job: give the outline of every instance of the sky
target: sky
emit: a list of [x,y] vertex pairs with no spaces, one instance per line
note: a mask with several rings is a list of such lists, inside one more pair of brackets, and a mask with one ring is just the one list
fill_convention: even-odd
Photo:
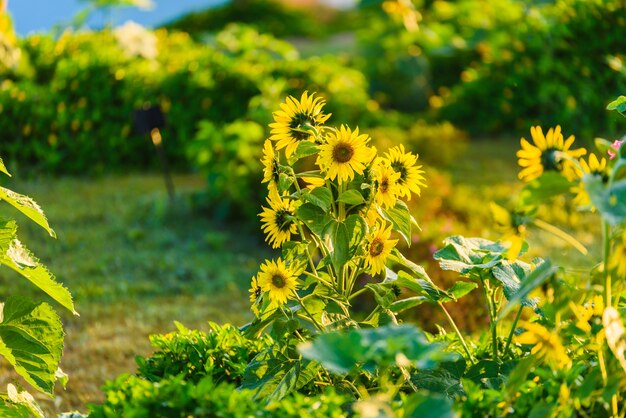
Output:
[[[18,34],[25,35],[34,31],[46,31],[56,24],[68,23],[80,10],[84,9],[85,4],[78,0],[9,0],[8,9],[12,16],[14,25]],[[156,6],[152,11],[146,11],[135,8],[123,8],[115,10],[110,16],[114,24],[122,24],[128,20],[132,20],[148,27],[156,26],[192,10],[205,8],[209,6],[224,3],[226,0],[153,0]],[[90,21],[90,25],[96,28],[102,26],[104,20],[102,15],[98,14],[93,21]]]

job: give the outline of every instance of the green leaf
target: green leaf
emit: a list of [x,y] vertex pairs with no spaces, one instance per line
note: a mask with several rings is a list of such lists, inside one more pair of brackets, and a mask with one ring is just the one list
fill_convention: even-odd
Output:
[[346,374],[357,368],[370,372],[373,372],[380,368],[396,365],[397,359],[403,356],[417,368],[430,368],[450,356],[442,351],[442,345],[429,342],[424,334],[414,326],[408,325],[390,325],[377,328],[367,329],[353,329],[347,332],[334,332],[319,335],[314,341],[300,344],[297,349],[305,358],[319,362],[330,371],[339,374]]
[[28,416],[32,415],[37,417],[44,418],[45,416],[42,410],[35,400],[33,396],[28,392],[24,390],[20,391],[12,384],[7,385],[7,395],[10,401],[15,404],[24,407],[31,414],[26,414]]
[[431,394],[419,393],[414,393],[404,399],[403,406],[405,417],[434,418],[453,418],[458,415],[454,413],[452,400],[448,397],[439,396]]
[[4,418],[31,418],[31,413],[27,406],[20,404],[16,404],[7,400],[6,401],[0,397],[0,416]]
[[488,270],[502,261],[507,250],[502,244],[493,242],[482,238],[467,238],[460,236],[452,236],[444,240],[445,247],[435,253],[434,258],[439,262],[440,266],[443,270],[450,270],[458,272],[463,275],[470,276],[476,274],[481,274],[483,271]]
[[535,268],[531,273],[524,277],[517,292],[509,298],[509,302],[502,308],[500,313],[498,316],[498,320],[505,317],[514,307],[525,299],[535,289],[540,286],[553,275],[558,271],[558,268],[553,266],[549,260],[546,260]]
[[479,286],[476,282],[471,282],[457,281],[451,288],[446,291],[452,297],[448,298],[443,298],[442,302],[446,302],[459,299],[464,296],[468,294],[473,290]]
[[393,312],[397,314],[412,308],[420,305],[425,302],[429,301],[429,298],[422,296],[415,296],[399,300],[391,304],[390,309]]
[[328,212],[332,204],[333,198],[331,191],[324,187],[317,187],[310,192],[303,195],[304,199],[314,205],[322,209],[323,211]]
[[[519,260],[512,263],[507,260],[503,260],[499,265],[493,267],[491,271],[493,279],[502,286],[504,294],[507,300],[510,300],[518,294],[521,284],[526,278],[532,270],[530,265]],[[537,301],[533,299],[529,299],[525,297],[521,299],[521,304],[527,307],[534,308],[537,306]]]
[[607,105],[606,109],[609,110],[614,110],[622,114],[626,113],[626,96],[621,95],[616,99]]
[[520,388],[523,384],[527,382],[528,375],[535,365],[536,363],[536,358],[533,356],[529,356],[520,360],[513,370],[511,372],[508,377],[505,386],[507,394],[512,397]]
[[10,247],[16,236],[17,232],[17,225],[15,221],[11,219],[0,219],[0,257],[4,257]]
[[2,320],[0,324],[0,355],[4,356],[20,375],[28,382],[39,390],[52,395],[58,367],[63,348],[63,333],[61,321],[55,311],[46,303],[36,303],[22,297],[10,296],[2,308]]
[[365,199],[363,197],[361,193],[353,189],[349,189],[340,195],[337,201],[345,203],[349,205],[359,205],[365,203]]
[[274,344],[255,356],[245,370],[241,389],[245,389],[254,390],[254,399],[264,399],[268,403],[280,400],[292,392],[302,387],[312,380],[319,369],[319,364],[307,360],[293,359],[288,357],[278,348],[278,344]]
[[412,218],[406,203],[398,199],[394,208],[382,209],[382,216],[387,220],[392,223],[393,229],[400,233],[409,247],[411,244],[411,230]]
[[[56,281],[54,275],[33,256],[28,249],[25,248],[18,239],[14,239],[11,243],[9,249],[0,257],[0,263],[9,267],[27,279],[40,289],[46,293],[65,308],[71,311],[74,315],[78,315],[74,308],[72,297],[69,291],[62,285]],[[0,249],[2,244],[0,243]]]
[[408,268],[410,272],[400,271],[397,274],[387,268],[387,277],[383,283],[389,285],[394,284],[398,286],[406,288],[420,295],[426,296],[431,302],[437,302],[445,298],[451,298],[448,294],[433,283],[424,268],[414,263],[407,259],[398,251],[395,248],[390,258],[403,266]]
[[352,257],[360,245],[362,240],[365,235],[366,231],[366,225],[363,219],[360,215],[355,214],[347,217],[345,221],[345,224],[348,230],[350,237],[350,257]]
[[461,381],[467,366],[466,362],[462,357],[457,360],[448,362],[442,362],[437,368],[429,370],[422,370],[412,373],[411,380],[417,388],[425,390],[432,394],[435,393],[445,395],[446,397],[453,398],[457,396],[461,396],[465,394]]
[[280,193],[288,191],[289,187],[294,183],[294,178],[291,176],[284,173],[279,173],[278,189]]
[[318,147],[314,142],[310,141],[300,141],[296,150],[292,156],[288,160],[289,165],[293,165],[297,161],[302,158],[315,154],[319,151]]
[[373,294],[376,302],[379,306],[385,310],[390,309],[391,305],[396,298],[392,289],[377,283],[369,283],[364,287],[370,290]]
[[10,177],[11,177],[11,175],[8,171],[1,157],[0,159],[0,172],[4,173],[5,174]]
[[56,237],[56,233],[54,231],[49,225],[46,217],[41,209],[34,200],[27,196],[22,195],[0,186],[0,198],[14,207],[36,223],[45,229],[51,237]]
[[615,182],[609,188],[604,184],[600,176],[587,173],[583,175],[583,180],[587,192],[593,204],[608,223],[614,226],[621,224],[626,218],[626,179]]
[[520,205],[523,207],[533,207],[543,203],[559,195],[564,194],[569,192],[574,184],[568,180],[558,172],[549,171],[543,173],[542,176],[532,181],[525,186],[520,195]]
[[323,232],[327,226],[331,221],[331,219],[323,209],[310,203],[306,203],[297,208],[297,215],[302,222],[314,233],[320,237],[323,235]]
[[350,235],[348,228],[344,222],[338,222],[334,221],[331,225],[330,232],[331,240],[333,247],[331,254],[332,262],[336,269],[340,269],[350,258],[349,249],[350,251]]

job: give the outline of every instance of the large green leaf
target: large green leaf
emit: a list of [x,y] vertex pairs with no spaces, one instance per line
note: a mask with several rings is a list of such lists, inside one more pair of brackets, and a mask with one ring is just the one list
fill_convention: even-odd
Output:
[[297,348],[303,357],[318,362],[331,371],[338,374],[346,374],[356,369],[374,372],[379,368],[396,365],[399,358],[404,358],[418,368],[430,368],[449,357],[442,349],[441,345],[429,342],[424,334],[414,326],[408,325],[388,325],[382,327],[367,329],[353,329],[346,332],[333,332],[319,335],[314,341],[300,344]]
[[406,203],[400,200],[398,200],[393,208],[382,209],[382,214],[385,219],[392,223],[393,229],[400,233],[409,247],[411,244],[411,230],[412,218]]
[[[42,410],[35,400],[33,396],[28,392],[24,390],[20,391],[12,384],[7,385],[7,395],[9,399],[14,405],[18,405],[23,408],[28,412],[26,416],[35,416],[40,418],[44,418],[45,416]],[[2,415],[3,417],[6,415]]]
[[54,231],[49,225],[47,219],[42,210],[36,202],[29,197],[17,193],[5,188],[0,187],[0,198],[10,204],[29,218],[42,227],[53,237],[57,237]]
[[501,244],[480,238],[467,238],[460,236],[452,236],[444,240],[445,247],[441,249],[434,254],[434,258],[439,262],[440,266],[443,270],[450,270],[458,272],[463,275],[473,276],[491,268],[501,262],[504,258],[507,248]]
[[64,335],[61,322],[58,316],[51,306],[46,303],[36,303],[26,298],[14,296],[10,296],[2,308],[2,320],[0,324],[0,355],[4,356],[20,375],[28,382],[38,389],[52,395],[60,358],[63,350],[63,339]]
[[351,205],[359,205],[365,203],[365,200],[362,195],[359,191],[353,189],[349,189],[342,193],[336,201],[341,202]]
[[56,281],[54,275],[44,266],[21,244],[19,240],[15,239],[11,243],[9,248],[6,252],[0,259],[0,263],[9,267],[30,281],[36,286],[45,292],[57,302],[77,316],[78,315],[74,308],[72,297],[69,291],[62,285]]
[[297,161],[302,158],[304,158],[308,156],[313,155],[319,151],[318,146],[314,142],[308,141],[301,141],[292,156],[288,160],[288,164],[292,165]]
[[422,393],[413,393],[405,399],[403,403],[404,415],[406,417],[433,418],[453,418],[457,416],[453,409],[453,403],[452,399],[445,397]]
[[532,207],[543,203],[559,195],[569,192],[573,184],[558,172],[549,171],[546,172],[540,177],[532,181],[525,186],[520,195],[520,205],[524,207]]
[[626,179],[615,182],[609,188],[604,184],[600,176],[589,174],[584,174],[583,180],[587,192],[593,204],[608,223],[615,226],[623,223],[626,218]]
[[0,398],[0,416],[4,418],[30,418],[31,416],[30,409],[29,411],[28,407],[22,404],[17,404],[7,400]]
[[507,315],[517,304],[524,302],[532,291],[543,284],[547,280],[558,271],[558,268],[553,266],[549,260],[546,260],[539,265],[527,275],[521,279],[521,283],[518,290],[512,295],[508,297],[509,301],[501,310],[498,319],[500,319]]
[[333,198],[332,193],[325,187],[319,187],[314,189],[310,192],[303,195],[304,199],[314,205],[322,209],[323,211],[328,212],[332,204]]
[[302,221],[312,232],[321,237],[327,225],[332,220],[325,211],[319,207],[310,203],[306,203],[297,208],[297,215]]
[[293,391],[298,390],[313,379],[320,367],[317,363],[307,360],[288,358],[279,348],[277,343],[257,355],[246,368],[241,388],[254,391],[254,398],[259,399],[264,399],[268,402],[277,401],[283,398]]

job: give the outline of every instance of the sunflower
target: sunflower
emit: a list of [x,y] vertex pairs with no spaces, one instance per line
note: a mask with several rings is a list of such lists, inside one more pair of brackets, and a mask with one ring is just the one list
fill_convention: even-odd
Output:
[[619,278],[626,281],[626,230],[625,228],[621,235],[621,239],[619,243],[615,245],[610,258],[609,263],[610,268],[614,269]]
[[389,240],[392,228],[390,224],[386,229],[384,223],[379,224],[377,223],[373,230],[366,238],[366,253],[365,258],[366,266],[369,267],[372,275],[376,275],[384,270],[386,261],[393,247],[397,244],[398,240]]
[[262,222],[262,230],[267,234],[266,241],[274,248],[278,248],[286,241],[290,240],[291,234],[295,234],[297,230],[297,226],[294,221],[295,209],[294,201],[287,199],[282,199],[278,192],[270,192],[269,196],[266,200],[271,208],[262,207],[263,211],[260,215]]
[[292,270],[288,268],[282,259],[278,258],[276,261],[272,260],[267,260],[260,268],[261,271],[258,274],[258,284],[263,292],[268,292],[270,302],[270,306],[279,306],[283,305],[290,299],[295,298],[295,292],[297,287],[296,276]]
[[376,203],[385,207],[392,207],[395,205],[399,192],[399,187],[398,182],[400,178],[401,174],[396,172],[387,162],[383,161],[378,164],[378,165],[375,175],[377,185],[377,189],[375,197]]
[[422,193],[420,187],[427,187],[423,175],[422,165],[417,165],[417,161],[419,156],[410,152],[405,152],[404,146],[402,144],[392,148],[386,153],[386,158],[388,159],[393,170],[401,174],[398,182],[399,190],[398,197],[405,197],[410,200],[412,192],[419,196]]
[[551,332],[541,325],[536,323],[526,323],[521,326],[526,330],[520,335],[516,339],[519,344],[530,344],[534,346],[531,350],[531,354],[542,360],[551,367],[564,368],[571,365],[571,361],[567,354],[566,350],[562,344],[557,333]]
[[326,174],[326,178],[332,180],[338,177],[338,182],[340,183],[352,180],[356,173],[363,174],[366,164],[372,160],[373,156],[373,150],[366,145],[370,138],[365,134],[359,135],[358,127],[353,131],[348,127],[342,125],[340,129],[328,135],[326,144],[320,146],[320,150],[317,163]]
[[541,126],[531,127],[531,134],[534,144],[530,144],[524,137],[520,140],[522,148],[517,152],[518,162],[522,169],[517,177],[527,182],[531,181],[541,176],[544,171],[553,171],[562,172],[566,177],[571,180],[576,177],[573,164],[564,157],[564,155],[574,158],[578,158],[586,154],[586,150],[582,148],[569,150],[575,140],[573,134],[566,140],[563,139],[560,126],[554,128],[550,128],[546,136],[544,136]]
[[280,173],[279,164],[279,159],[278,155],[275,151],[270,140],[266,140],[263,149],[263,156],[261,161],[263,165],[263,178],[262,183],[268,183],[269,192],[278,191],[278,185]]
[[253,276],[251,284],[251,288],[249,290],[250,294],[249,299],[252,305],[251,308],[257,318],[259,316],[259,310],[257,304],[261,296],[262,290],[258,283],[257,276]]
[[302,128],[308,126],[313,127],[317,127],[324,124],[331,115],[322,113],[322,109],[325,103],[323,99],[319,97],[314,98],[315,93],[310,95],[305,91],[302,95],[299,101],[291,95],[280,105],[282,109],[273,113],[274,122],[269,125],[271,129],[271,134],[270,139],[277,142],[276,147],[278,150],[286,148],[286,156],[289,158],[297,148],[300,141],[313,139],[313,134],[303,130]]
[[[580,177],[585,174],[589,174],[600,177],[605,185],[609,179],[609,172],[606,159],[604,158],[599,159],[595,154],[591,153],[588,158],[588,162],[581,158],[579,160],[582,171],[576,167],[577,176]],[[576,194],[573,202],[579,206],[585,206],[590,205],[591,201],[585,187],[584,183],[581,181],[578,185],[572,188],[572,192]]]

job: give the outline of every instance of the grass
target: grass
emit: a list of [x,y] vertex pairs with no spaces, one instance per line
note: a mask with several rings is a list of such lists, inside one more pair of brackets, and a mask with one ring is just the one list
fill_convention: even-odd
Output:
[[[49,414],[76,409],[86,411],[85,404],[101,400],[100,386],[120,373],[134,371],[134,356],[150,354],[148,335],[174,330],[174,319],[192,328],[205,329],[207,320],[242,324],[250,319],[247,298],[242,297],[243,290],[258,267],[259,260],[268,255],[257,233],[240,226],[215,224],[206,213],[195,211],[189,197],[205,187],[200,176],[175,176],[179,200],[175,207],[169,207],[161,178],[157,175],[130,175],[87,180],[71,178],[5,182],[5,186],[35,198],[45,211],[58,236],[57,240],[48,237],[47,233],[8,207],[3,207],[3,215],[17,217],[21,239],[73,293],[80,318],[61,312],[67,335],[65,353],[60,367],[70,375],[67,389],[57,388],[57,397],[53,401],[40,398]],[[43,297],[36,288],[5,271],[0,282],[1,293]],[[4,364],[3,383],[10,377],[8,365]]]

